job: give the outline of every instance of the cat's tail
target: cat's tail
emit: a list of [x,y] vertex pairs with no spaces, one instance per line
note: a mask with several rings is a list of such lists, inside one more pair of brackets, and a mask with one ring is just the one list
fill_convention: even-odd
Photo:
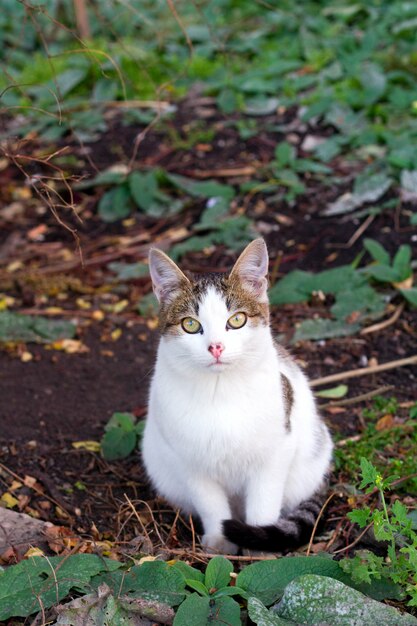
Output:
[[279,519],[276,524],[264,526],[253,526],[237,520],[231,519],[223,521],[223,531],[226,538],[233,543],[241,547],[256,550],[274,552],[288,551],[305,544],[309,542],[313,530],[322,508],[324,500],[323,494],[321,493],[303,502],[287,516]]

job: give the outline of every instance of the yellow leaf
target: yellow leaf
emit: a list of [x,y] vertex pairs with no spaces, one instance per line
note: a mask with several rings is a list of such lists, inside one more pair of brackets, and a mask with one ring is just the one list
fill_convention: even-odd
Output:
[[89,348],[79,340],[69,339],[64,339],[54,342],[50,346],[51,348],[57,350],[61,350],[69,354],[82,353],[88,352]]
[[102,310],[96,310],[94,311],[93,311],[91,316],[94,320],[98,321],[102,321],[103,320],[105,316]]
[[34,557],[39,556],[45,556],[43,551],[39,548],[35,547],[32,547],[28,549],[24,556],[24,558]]
[[119,327],[111,332],[111,337],[113,341],[117,341],[120,337],[122,335],[122,331]]
[[32,360],[33,359],[33,355],[28,351],[23,351],[20,358],[22,362],[28,362]]
[[158,319],[156,318],[151,318],[153,319],[148,319],[146,323],[149,329],[151,330],[155,330],[158,326]]
[[95,452],[99,452],[101,448],[99,442],[91,440],[86,440],[84,441],[80,441],[74,442],[73,441],[72,446],[77,449],[84,449],[88,451]]
[[140,558],[137,564],[140,565],[141,565],[145,562],[151,562],[157,560],[158,557],[154,556],[145,556],[141,558]]
[[16,507],[19,503],[18,499],[14,497],[14,496],[7,492],[1,496],[0,501],[1,502],[8,508],[12,508]]
[[22,483],[14,479],[10,487],[10,491],[14,491],[22,487]]
[[79,308],[85,310],[90,309],[92,306],[92,304],[84,299],[80,297],[76,299],[76,303]]
[[8,272],[14,272],[21,269],[23,266],[23,265],[22,261],[18,260],[14,260],[16,261],[12,261],[6,268]]

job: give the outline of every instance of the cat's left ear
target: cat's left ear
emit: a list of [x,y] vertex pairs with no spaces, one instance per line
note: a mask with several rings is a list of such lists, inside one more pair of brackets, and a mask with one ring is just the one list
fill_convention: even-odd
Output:
[[149,268],[153,285],[154,292],[159,302],[168,302],[173,300],[184,285],[189,284],[189,280],[172,260],[164,253],[158,249],[152,248],[149,253]]
[[258,238],[250,243],[244,250],[239,257],[233,268],[230,277],[237,276],[245,289],[252,293],[259,301],[268,302],[267,292],[268,284],[267,280],[268,266],[268,252],[265,242],[262,238]]

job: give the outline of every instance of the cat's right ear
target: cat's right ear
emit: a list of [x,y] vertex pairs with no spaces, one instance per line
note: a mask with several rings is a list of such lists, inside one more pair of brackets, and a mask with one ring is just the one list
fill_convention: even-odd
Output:
[[164,253],[158,249],[152,248],[149,253],[149,268],[155,294],[159,302],[166,302],[172,300],[183,285],[189,283],[188,279],[173,261]]

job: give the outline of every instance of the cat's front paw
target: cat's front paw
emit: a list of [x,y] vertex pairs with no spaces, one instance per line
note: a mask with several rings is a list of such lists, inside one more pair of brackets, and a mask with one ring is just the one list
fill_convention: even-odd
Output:
[[229,541],[221,534],[204,534],[201,542],[206,552],[214,552],[222,554],[228,554],[233,555],[237,553],[238,549],[237,545]]

